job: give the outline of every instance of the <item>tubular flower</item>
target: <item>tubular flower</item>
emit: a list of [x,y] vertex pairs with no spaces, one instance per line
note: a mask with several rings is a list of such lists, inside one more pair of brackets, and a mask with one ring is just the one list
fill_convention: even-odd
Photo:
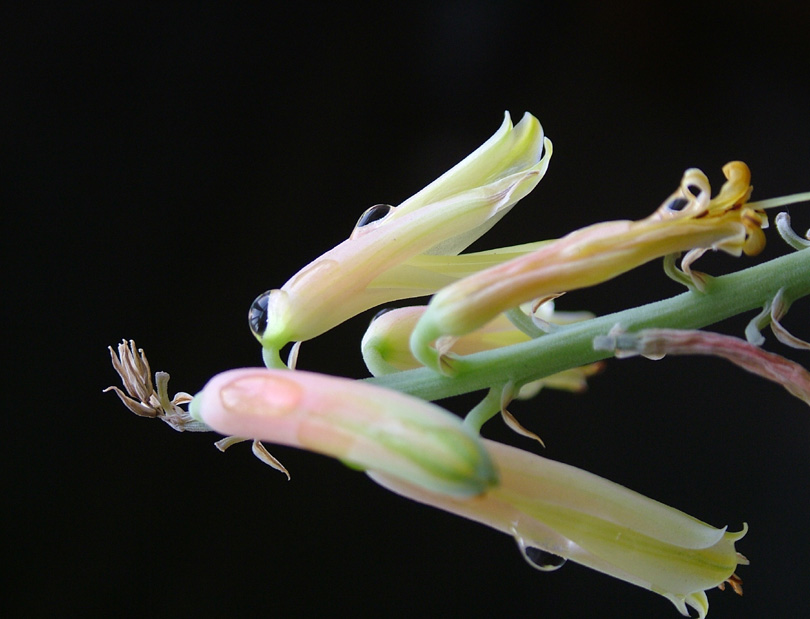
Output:
[[543,136],[542,126],[528,112],[514,128],[507,112],[501,127],[488,141],[446,173],[399,206],[374,205],[361,216],[349,238],[302,269],[279,289],[268,291],[255,300],[249,314],[250,327],[263,346],[265,363],[273,367],[282,367],[278,351],[288,342],[308,340],[321,334],[362,311],[393,300],[426,295],[470,272],[496,264],[537,246],[531,245],[511,251],[478,254],[472,258],[455,256],[481,236],[537,185],[545,173],[552,153],[551,142]]
[[[372,321],[362,340],[362,353],[367,367],[374,377],[423,366],[412,354],[408,345],[411,332],[428,306],[411,306],[389,310],[380,314]],[[527,341],[532,339],[513,325],[504,313],[482,327],[450,342],[447,351],[461,355],[471,354]],[[519,398],[533,397],[543,387],[572,391],[582,391],[587,387],[586,378],[597,372],[601,366],[600,362],[577,368],[573,368],[529,383],[520,388]],[[593,317],[589,312],[555,312],[553,300],[542,305],[536,313],[542,321],[552,324],[565,324]]]
[[480,494],[497,482],[497,473],[477,434],[463,425],[460,419],[437,406],[407,395],[352,380],[306,372],[255,368],[228,371],[215,376],[191,402],[189,412],[193,418],[222,434],[298,447],[337,458],[352,466],[382,472],[437,493],[463,497]]
[[748,561],[735,551],[735,544],[746,532],[731,533],[710,526],[681,512],[590,473],[485,439],[484,443],[499,472],[501,482],[480,496],[462,500],[431,492],[384,473],[369,470],[369,475],[382,486],[407,498],[471,519],[513,536],[529,562],[544,571],[558,567],[568,559],[660,594],[671,600],[683,615],[688,615],[687,605],[693,607],[701,618],[706,616],[709,604],[704,590],[730,582],[735,591],[741,592],[740,580],[734,573],[737,566]]
[[782,386],[791,394],[810,405],[810,373],[799,364],[780,355],[766,351],[743,339],[723,334],[699,330],[659,329],[645,329],[635,333],[625,333],[615,328],[610,335],[594,338],[594,348],[598,350],[615,350],[618,357],[641,355],[657,360],[667,355],[707,355],[723,358],[752,373]]
[[429,345],[442,336],[461,336],[482,326],[502,312],[526,302],[601,283],[653,259],[688,250],[681,266],[699,288],[704,285],[699,276],[690,270],[691,263],[708,249],[721,250],[736,256],[744,253],[754,255],[761,251],[765,243],[762,228],[768,226],[765,212],[745,206],[751,192],[749,168],[742,162],[730,162],[722,168],[727,179],[716,198],[710,199],[711,190],[707,178],[697,169],[686,170],[678,189],[651,216],[639,221],[615,221],[599,223],[573,232],[530,253],[479,272],[445,287],[436,294],[412,335],[411,344],[414,355],[426,365],[442,371],[451,371],[437,351]]

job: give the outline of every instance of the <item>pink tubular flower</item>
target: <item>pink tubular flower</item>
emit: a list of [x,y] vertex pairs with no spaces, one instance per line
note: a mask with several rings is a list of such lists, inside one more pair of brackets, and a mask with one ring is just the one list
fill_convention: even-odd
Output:
[[228,371],[213,377],[191,402],[189,411],[192,417],[222,434],[298,447],[337,458],[355,467],[384,472],[435,492],[457,496],[478,495],[497,482],[496,472],[476,433],[464,426],[459,418],[435,405],[407,395],[348,379],[301,371],[249,368]]
[[708,249],[718,249],[734,255],[759,253],[764,246],[764,235],[761,228],[767,225],[765,213],[745,206],[751,191],[749,169],[743,162],[731,162],[722,168],[728,180],[714,199],[710,199],[710,187],[704,174],[696,169],[687,170],[677,191],[648,218],[638,221],[615,221],[600,223],[575,231],[528,254],[474,274],[447,286],[436,294],[414,331],[411,340],[412,351],[421,362],[440,371],[451,370],[441,363],[440,354],[430,345],[439,337],[464,335],[484,325],[500,313],[529,301],[601,283],[653,259],[683,251],[688,251],[681,265],[688,274],[690,264]]
[[635,333],[614,333],[596,338],[593,346],[599,350],[616,350],[618,356],[642,355],[654,359],[659,359],[667,355],[708,355],[723,358],[752,373],[783,386],[788,392],[810,405],[810,372],[797,363],[777,354],[766,351],[742,339],[723,334],[699,330],[657,329],[646,329]]

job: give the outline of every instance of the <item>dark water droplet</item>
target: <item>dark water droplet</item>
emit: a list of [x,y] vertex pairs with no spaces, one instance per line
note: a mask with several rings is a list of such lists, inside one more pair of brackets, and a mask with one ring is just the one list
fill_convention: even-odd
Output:
[[251,331],[257,338],[261,338],[267,327],[268,314],[267,312],[268,300],[272,291],[266,291],[255,299],[251,305],[248,314],[248,320]]
[[[528,540],[522,535],[519,528],[520,523],[515,523],[512,528],[512,532],[521,554],[528,563],[534,568],[541,571],[553,571],[558,569],[566,563],[567,559],[563,557],[531,545],[527,543]],[[557,543],[564,544],[567,540],[560,538]]]
[[395,309],[397,309],[393,307],[388,307],[380,309],[378,312],[377,311],[371,319],[370,322],[371,324],[381,316]]
[[668,210],[673,211],[681,211],[690,202],[684,198],[674,198],[667,206]]
[[553,571],[558,569],[566,563],[568,559],[534,547],[528,546],[523,549],[523,556],[532,567],[542,571]]
[[386,204],[376,204],[365,211],[360,217],[355,227],[358,228],[365,226],[373,222],[381,220],[389,214],[393,208],[393,206]]

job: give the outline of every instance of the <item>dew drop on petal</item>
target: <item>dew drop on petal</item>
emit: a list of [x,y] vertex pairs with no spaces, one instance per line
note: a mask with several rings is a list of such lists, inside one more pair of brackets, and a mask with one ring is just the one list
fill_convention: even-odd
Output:
[[386,204],[376,204],[365,211],[360,217],[355,227],[355,228],[359,228],[380,220],[387,216],[393,208],[393,206]]
[[560,568],[567,562],[566,558],[527,544],[525,540],[517,534],[515,538],[522,555],[529,565],[538,570],[547,572],[554,571]]
[[689,204],[688,200],[684,198],[675,198],[671,200],[667,206],[667,209],[674,212],[678,212],[680,211]]
[[372,323],[376,320],[381,316],[395,309],[397,309],[393,307],[385,307],[376,312],[372,318],[371,317],[370,323]]
[[251,305],[248,314],[248,320],[251,331],[260,340],[267,327],[268,314],[267,313],[268,302],[271,292],[268,290],[256,298]]
[[559,556],[537,548],[529,546],[524,549],[522,553],[527,562],[533,567],[541,571],[555,571],[564,565],[568,561],[564,558]]

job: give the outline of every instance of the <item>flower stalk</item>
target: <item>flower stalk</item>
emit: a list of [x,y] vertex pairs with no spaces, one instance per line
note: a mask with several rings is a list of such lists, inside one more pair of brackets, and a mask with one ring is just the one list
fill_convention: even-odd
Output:
[[427,368],[422,368],[366,379],[370,383],[390,388],[428,400],[434,400],[488,388],[491,384],[503,384],[511,380],[518,385],[566,370],[612,357],[612,352],[594,350],[592,343],[595,337],[607,335],[617,323],[628,332],[649,328],[699,329],[748,311],[758,309],[775,297],[782,287],[790,301],[810,295],[810,252],[800,250],[730,274],[712,278],[706,294],[691,291],[663,300],[562,327],[554,332],[524,343],[474,354],[453,360],[459,373],[453,377],[445,376]]

